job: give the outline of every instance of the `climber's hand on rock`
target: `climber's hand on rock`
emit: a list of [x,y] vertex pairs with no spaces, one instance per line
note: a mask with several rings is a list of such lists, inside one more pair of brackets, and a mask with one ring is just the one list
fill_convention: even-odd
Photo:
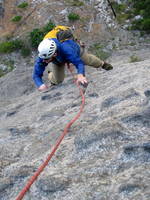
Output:
[[77,77],[77,83],[79,84],[83,84],[81,85],[86,86],[88,83],[85,76],[82,75],[84,74],[78,74]]
[[43,92],[47,90],[48,88],[48,86],[44,84],[43,84],[37,89],[41,92]]

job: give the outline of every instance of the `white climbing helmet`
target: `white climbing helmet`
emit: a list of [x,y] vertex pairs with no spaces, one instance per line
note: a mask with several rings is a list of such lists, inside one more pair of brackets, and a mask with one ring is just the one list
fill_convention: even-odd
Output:
[[56,51],[57,49],[56,42],[55,44],[54,40],[50,39],[45,39],[39,44],[38,48],[38,52],[39,52],[38,56],[43,59],[48,59],[52,57]]

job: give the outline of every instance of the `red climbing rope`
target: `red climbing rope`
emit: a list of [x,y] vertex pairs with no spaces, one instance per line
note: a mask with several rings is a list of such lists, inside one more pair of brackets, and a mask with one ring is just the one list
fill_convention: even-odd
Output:
[[77,82],[75,80],[75,83],[79,89],[81,97],[82,97],[82,101],[79,112],[78,113],[66,126],[64,129],[63,133],[60,136],[56,142],[56,143],[51,152],[48,156],[44,163],[40,166],[31,178],[30,178],[25,186],[19,194],[16,199],[17,200],[22,200],[25,194],[30,188],[31,186],[38,177],[40,174],[48,164],[48,163],[51,159],[54,154],[58,148],[63,139],[68,132],[68,130],[71,126],[80,116],[83,110],[85,102],[84,92],[83,91]]

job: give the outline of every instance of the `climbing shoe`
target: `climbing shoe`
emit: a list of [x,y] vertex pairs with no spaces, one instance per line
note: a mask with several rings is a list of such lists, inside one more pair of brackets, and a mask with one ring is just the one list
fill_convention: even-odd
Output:
[[114,67],[110,64],[105,62],[104,63],[102,67],[103,69],[108,70],[112,70],[113,68]]

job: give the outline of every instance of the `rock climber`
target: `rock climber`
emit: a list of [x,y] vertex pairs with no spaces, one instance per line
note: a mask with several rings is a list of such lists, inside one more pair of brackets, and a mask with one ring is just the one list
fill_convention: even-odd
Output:
[[[77,71],[77,81],[79,84],[83,84],[83,85],[88,83],[85,74],[85,65],[87,65],[96,68],[100,68],[100,67],[106,70],[110,70],[113,69],[112,65],[89,53],[85,51],[84,45],[79,43],[74,37],[71,31],[67,27],[64,31],[60,28],[64,26],[56,26],[54,30],[49,32],[40,43],[38,47],[38,58],[37,58],[34,66],[33,75],[33,79],[35,84],[39,91],[44,91],[48,89],[48,87],[43,81],[42,77],[47,65],[52,62],[52,71],[48,73],[48,78],[51,84],[54,85],[58,84],[62,82],[63,82],[65,75],[65,63],[72,64],[76,67]],[[59,27],[59,33],[56,29]],[[54,36],[50,33],[53,32]]]

